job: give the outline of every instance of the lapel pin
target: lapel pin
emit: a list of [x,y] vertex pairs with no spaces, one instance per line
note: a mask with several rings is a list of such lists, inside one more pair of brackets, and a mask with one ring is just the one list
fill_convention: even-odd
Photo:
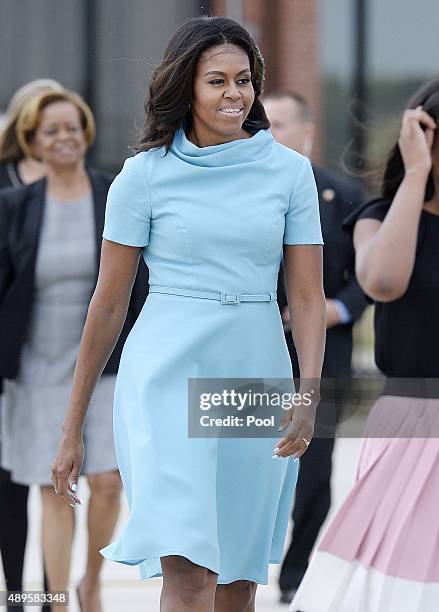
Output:
[[322,191],[322,199],[326,202],[332,202],[335,197],[335,192],[333,189],[329,188],[326,189]]

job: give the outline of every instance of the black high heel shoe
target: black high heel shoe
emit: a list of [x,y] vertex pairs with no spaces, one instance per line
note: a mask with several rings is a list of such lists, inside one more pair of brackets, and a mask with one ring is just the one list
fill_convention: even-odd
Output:
[[281,593],[280,599],[280,603],[290,604],[294,597],[296,593],[297,589],[289,589],[287,590],[282,590]]

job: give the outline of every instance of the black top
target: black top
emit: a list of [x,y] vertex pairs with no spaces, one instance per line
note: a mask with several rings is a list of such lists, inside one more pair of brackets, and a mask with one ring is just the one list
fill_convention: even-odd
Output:
[[[439,342],[439,215],[422,210],[419,228],[414,268],[407,290],[403,296],[391,302],[384,303],[376,302],[374,322],[375,332],[375,359],[378,368],[388,377],[412,378],[439,378],[439,360],[438,356]],[[391,202],[378,199],[364,205],[347,217],[343,227],[351,233],[357,220],[369,218],[383,220],[388,212]],[[404,243],[399,248],[404,249]]]
[[19,174],[18,169],[18,164],[14,162],[0,162],[0,189],[11,187],[19,187],[23,185],[23,182]]

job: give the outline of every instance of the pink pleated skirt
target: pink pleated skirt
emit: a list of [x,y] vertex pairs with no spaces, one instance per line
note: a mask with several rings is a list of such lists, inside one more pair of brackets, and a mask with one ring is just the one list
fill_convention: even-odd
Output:
[[321,539],[290,608],[290,612],[439,612],[439,436],[439,399],[426,399],[390,396],[383,396],[375,404],[368,421],[360,457],[355,485]]

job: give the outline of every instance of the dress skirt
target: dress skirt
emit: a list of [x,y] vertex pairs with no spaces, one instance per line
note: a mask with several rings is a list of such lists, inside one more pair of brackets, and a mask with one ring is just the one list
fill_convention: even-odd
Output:
[[291,379],[291,365],[276,302],[245,303],[235,306],[202,299],[151,293],[125,344],[115,388],[114,425],[116,454],[131,514],[118,540],[100,551],[106,558],[139,567],[140,577],[144,579],[162,575],[160,556],[180,555],[219,574],[217,583],[227,583],[244,579],[264,584],[268,583],[268,563],[281,563],[285,538],[298,471],[298,461],[290,457],[286,459],[272,458],[273,450],[281,435],[275,438],[188,437],[188,378],[226,378],[283,377]]
[[319,543],[303,580],[290,607],[290,611],[311,612],[434,612],[439,609],[439,521],[438,502],[439,480],[439,440],[436,436],[439,428],[439,400],[390,396],[383,396],[376,402],[369,419],[359,461],[356,483]]

